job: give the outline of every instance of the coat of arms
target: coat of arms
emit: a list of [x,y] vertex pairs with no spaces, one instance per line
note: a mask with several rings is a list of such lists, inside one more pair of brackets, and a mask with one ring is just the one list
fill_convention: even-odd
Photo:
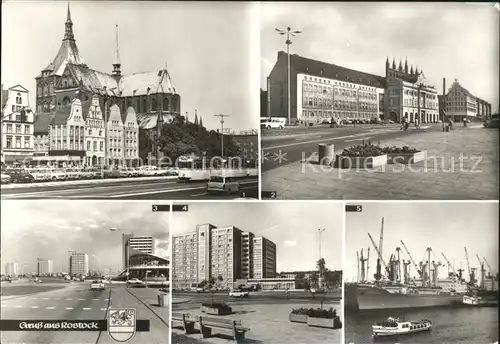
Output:
[[118,342],[126,342],[132,339],[136,332],[136,309],[126,308],[118,308],[116,309],[110,309],[108,313],[108,333],[112,339]]

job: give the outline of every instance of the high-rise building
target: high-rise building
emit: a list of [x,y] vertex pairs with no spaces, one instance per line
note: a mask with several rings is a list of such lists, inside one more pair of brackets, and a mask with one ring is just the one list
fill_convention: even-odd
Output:
[[37,275],[39,276],[48,275],[53,273],[53,261],[51,260],[41,258],[37,258]]
[[15,276],[19,275],[19,268],[18,263],[14,262],[7,262],[6,265],[5,272],[7,276]]
[[70,258],[70,275],[75,276],[87,276],[89,271],[89,258],[87,254],[83,253],[72,252]]
[[262,237],[258,237],[253,239],[253,278],[257,279],[266,278],[272,278],[276,277],[276,246],[273,242],[266,238]]
[[[123,265],[123,269],[126,269],[127,265],[127,256],[131,256],[133,252],[141,252],[155,255],[155,239],[150,236],[135,236],[132,234],[122,234],[122,243]],[[130,247],[130,251],[128,254],[127,251]]]
[[[274,243],[262,237],[256,238],[252,232],[244,232],[234,226],[219,227],[209,224],[197,225],[195,232],[173,235],[172,256],[173,267],[172,278],[174,288],[189,288],[197,285],[203,281],[208,281],[212,280],[221,287],[232,288],[236,280],[254,278],[256,268],[259,272],[259,278],[274,277],[276,270],[276,248]],[[255,254],[258,258],[258,266],[255,265]],[[256,243],[259,249],[253,248]]]

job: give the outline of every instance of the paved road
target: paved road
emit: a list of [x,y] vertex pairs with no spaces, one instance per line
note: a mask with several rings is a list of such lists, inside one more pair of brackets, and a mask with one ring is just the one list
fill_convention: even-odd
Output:
[[422,130],[416,130],[412,127],[406,131],[401,131],[399,125],[363,125],[351,126],[340,128],[309,128],[289,130],[284,132],[284,135],[262,137],[262,144],[263,158],[262,171],[268,171],[309,157],[312,153],[317,152],[319,144],[324,143],[334,144],[335,151],[357,144],[361,144],[363,140],[371,140],[373,144],[380,141],[403,136],[415,135],[420,133],[424,130],[441,130],[441,124],[422,124]]
[[[52,286],[59,285],[60,289],[47,291],[45,289],[48,285],[39,285],[40,292],[27,295],[21,295],[1,296],[1,315],[2,319],[20,320],[24,319],[45,320],[92,320],[107,319],[108,308],[118,308],[122,307],[135,308],[137,312],[137,319],[150,320],[150,332],[138,332],[135,337],[130,343],[152,343],[163,344],[168,342],[169,325],[168,308],[160,308],[155,305],[154,297],[158,294],[158,290],[146,289],[127,289],[122,286],[109,286],[103,291],[89,291],[89,281],[80,283],[48,283]],[[28,332],[16,331],[2,331],[0,337],[2,343],[77,343],[81,344],[114,343],[107,333],[93,332],[59,332],[37,331]],[[36,289],[38,286],[27,286]],[[17,286],[9,286],[9,288],[17,288]]]
[[[84,183],[75,183],[66,181],[35,184],[7,185],[2,187],[1,195],[3,199],[44,199],[48,198],[59,199],[143,199],[154,200],[187,199],[230,199],[239,198],[241,194],[225,195],[216,195],[208,194],[206,190],[206,182],[179,183],[175,179],[163,178],[154,178],[152,179],[139,179],[98,181],[88,181]],[[258,178],[248,178],[240,180],[240,190],[257,197],[258,189]]]
[[[339,302],[341,298],[341,292],[335,292],[324,294],[316,294],[313,296],[310,292],[296,291],[292,291],[287,295],[284,291],[274,292],[252,292],[248,298],[232,298],[228,296],[228,293],[217,293],[213,294],[213,298],[214,302],[224,302],[235,305],[252,304],[282,304],[293,303],[293,304],[317,302],[322,299],[327,302]],[[212,302],[212,293],[175,292],[172,294],[173,298],[173,309],[177,310],[193,308],[204,302]]]

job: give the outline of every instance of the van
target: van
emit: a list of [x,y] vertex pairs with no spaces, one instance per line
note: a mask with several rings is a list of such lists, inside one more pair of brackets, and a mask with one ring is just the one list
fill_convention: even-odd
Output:
[[211,176],[208,182],[207,186],[207,190],[209,193],[214,192],[224,192],[228,194],[235,193],[239,193],[239,183],[235,179],[230,177],[216,176]]
[[283,129],[285,126],[286,122],[286,118],[279,118],[273,117],[275,118],[261,118],[261,128],[264,129]]

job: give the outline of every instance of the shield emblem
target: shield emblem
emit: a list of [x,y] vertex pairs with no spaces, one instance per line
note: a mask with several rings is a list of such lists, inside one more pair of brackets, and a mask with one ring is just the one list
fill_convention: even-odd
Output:
[[126,342],[132,339],[136,332],[136,309],[130,308],[118,308],[114,309],[109,309],[108,316],[108,333],[110,337],[114,340],[118,342]]

